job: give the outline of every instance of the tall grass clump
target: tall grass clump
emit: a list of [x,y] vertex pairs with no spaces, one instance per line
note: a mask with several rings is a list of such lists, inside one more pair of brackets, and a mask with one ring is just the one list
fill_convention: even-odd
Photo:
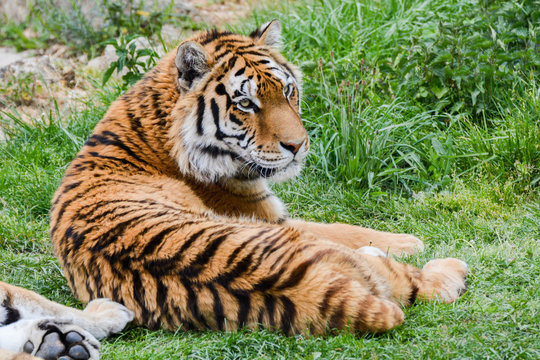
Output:
[[[409,186],[411,182],[422,184],[430,189],[435,189],[448,183],[452,168],[453,159],[457,155],[452,134],[445,129],[434,112],[424,111],[419,107],[397,98],[390,102],[372,103],[362,95],[364,88],[361,82],[353,84],[343,81],[339,84],[334,84],[322,75],[322,82],[324,91],[319,100],[324,102],[325,110],[308,125],[313,128],[314,145],[316,153],[324,156],[315,156],[329,178],[338,178],[378,192],[382,187],[403,188],[412,191]],[[455,118],[450,117],[451,124],[455,122]],[[337,95],[331,91],[337,88]]]
[[311,160],[323,166],[328,177],[340,179],[371,190],[405,190],[410,193],[414,191],[441,189],[455,177],[473,178],[484,177],[489,181],[506,182],[511,177],[520,191],[537,191],[540,165],[538,114],[535,98],[540,80],[540,0],[523,1],[443,0],[378,1],[326,0],[287,4],[279,13],[263,14],[280,18],[284,24],[286,52],[300,64],[305,75],[305,98],[304,115],[314,141],[315,152]]

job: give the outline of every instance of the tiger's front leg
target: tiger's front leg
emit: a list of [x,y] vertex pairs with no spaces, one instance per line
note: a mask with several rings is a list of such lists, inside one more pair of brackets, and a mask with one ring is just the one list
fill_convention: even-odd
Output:
[[91,301],[83,311],[67,307],[50,301],[31,291],[0,282],[0,359],[23,359],[22,355],[12,355],[23,353],[30,354],[46,360],[68,360],[72,359],[83,360],[90,360],[99,359],[99,344],[98,340],[121,330],[132,320],[134,314],[122,305],[106,299],[98,299]]
[[352,225],[338,223],[332,224],[324,224],[290,219],[285,224],[302,232],[309,233],[320,239],[331,241],[354,249],[358,249],[365,246],[373,246],[387,253],[399,256],[402,255],[408,255],[423,251],[424,245],[422,241],[413,235],[405,234],[399,234],[384,232]]

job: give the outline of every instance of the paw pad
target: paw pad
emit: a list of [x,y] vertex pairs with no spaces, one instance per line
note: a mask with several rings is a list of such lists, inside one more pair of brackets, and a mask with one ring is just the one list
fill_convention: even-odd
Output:
[[90,358],[88,351],[81,345],[73,345],[69,350],[68,355],[72,358],[76,360],[86,360]]
[[34,348],[34,344],[30,341],[27,341],[24,346],[23,349],[24,352],[29,354],[33,352]]
[[[44,324],[44,326],[48,331],[44,337],[38,350],[34,355],[42,358],[46,360],[86,360],[90,359],[90,354],[83,343],[84,337],[76,331],[71,331],[65,334],[55,326]],[[25,352],[30,353],[34,350],[34,346],[31,342],[27,342],[24,347]]]

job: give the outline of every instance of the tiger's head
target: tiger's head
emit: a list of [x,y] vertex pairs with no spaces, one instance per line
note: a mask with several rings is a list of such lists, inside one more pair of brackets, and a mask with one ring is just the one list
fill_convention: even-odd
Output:
[[171,135],[175,140],[174,154],[182,172],[205,182],[212,182],[233,178],[243,180],[266,178],[274,180],[282,180],[298,175],[309,149],[309,139],[300,115],[301,75],[298,69],[286,61],[279,51],[281,40],[281,24],[274,20],[258,29],[249,36],[243,36],[227,32],[210,31],[183,43],[177,49],[175,59],[180,99],[173,113],[173,118],[180,119],[177,126],[173,126]]

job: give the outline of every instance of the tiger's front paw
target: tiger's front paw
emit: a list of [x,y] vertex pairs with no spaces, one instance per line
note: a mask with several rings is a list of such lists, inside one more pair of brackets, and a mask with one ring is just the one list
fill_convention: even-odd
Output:
[[123,305],[105,298],[91,300],[84,310],[85,315],[91,319],[91,328],[87,329],[96,336],[96,338],[101,339],[123,330],[128,323],[132,321],[134,317],[133,312]]
[[28,340],[25,342],[21,351],[46,360],[95,360],[99,359],[99,352],[100,344],[92,335],[81,328],[68,322],[58,321],[50,319],[44,320],[33,320],[28,327]]

